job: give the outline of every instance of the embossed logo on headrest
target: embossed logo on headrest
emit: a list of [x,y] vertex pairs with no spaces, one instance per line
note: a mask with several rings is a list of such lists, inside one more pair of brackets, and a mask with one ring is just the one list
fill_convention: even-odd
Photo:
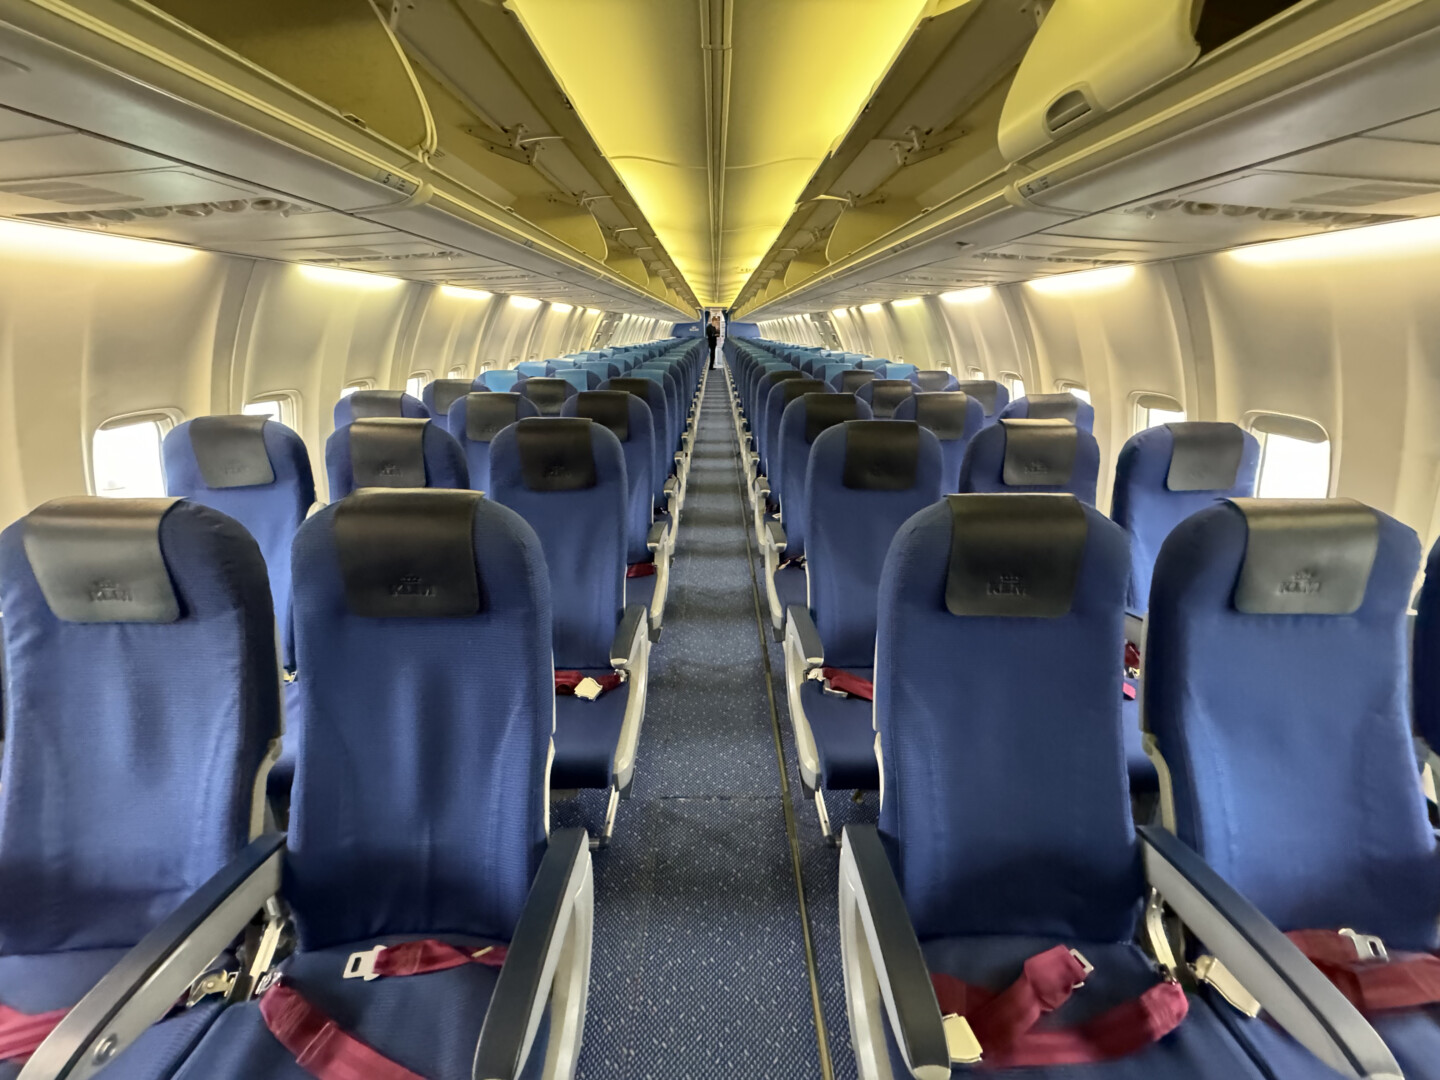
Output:
[[435,588],[418,575],[403,575],[397,583],[391,586],[390,592],[393,597],[416,597],[429,598],[435,595]]
[[1045,461],[1037,459],[1033,459],[1026,462],[1023,469],[1025,473],[1031,475],[1047,473],[1050,469],[1049,464]]
[[115,602],[128,603],[133,601],[133,594],[130,589],[108,579],[99,579],[91,583],[89,593],[91,600],[96,603]]
[[986,588],[987,595],[994,596],[1005,596],[1024,597],[1029,593],[1022,578],[1016,574],[1001,574],[988,581]]
[[389,476],[399,475],[402,471],[399,465],[393,462],[386,462],[379,467],[378,472],[380,475]]
[[1279,587],[1279,593],[1290,595],[1314,595],[1321,591],[1322,583],[1318,574],[1310,570],[1301,570],[1282,582]]

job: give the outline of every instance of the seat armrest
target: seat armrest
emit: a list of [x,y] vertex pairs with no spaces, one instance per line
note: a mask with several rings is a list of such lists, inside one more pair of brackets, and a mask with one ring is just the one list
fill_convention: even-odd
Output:
[[628,669],[641,652],[639,637],[648,635],[648,617],[646,607],[640,604],[631,604],[626,607],[612,643],[610,660],[613,667],[618,670]]
[[[846,941],[851,950],[865,949],[894,1038],[911,1075],[918,1077],[950,1077],[951,1064],[941,1011],[918,939],[907,912],[901,890],[874,825],[847,825],[843,831],[840,867],[842,906],[859,915],[848,929],[856,935]],[[848,979],[858,956],[846,960]]]
[[777,552],[784,552],[787,546],[788,541],[781,522],[773,520],[765,521],[766,533],[762,540]]
[[662,521],[652,523],[648,533],[646,542],[648,549],[652,552],[658,551],[661,545],[665,542],[669,527],[669,522]]
[[822,641],[808,609],[801,605],[790,605],[787,610],[786,639],[796,650],[799,657],[803,659],[807,668],[815,668],[824,665],[824,650]]
[[1139,829],[1148,882],[1195,936],[1201,940],[1281,1027],[1342,1076],[1384,1080],[1400,1080],[1401,1070],[1380,1036],[1330,981],[1316,969],[1279,929],[1207,864],[1195,851],[1163,828],[1147,825]]
[[97,1072],[169,1011],[192,983],[234,942],[254,916],[280,889],[285,837],[271,832],[249,843],[233,860],[196,891],[139,942],[76,1004],[27,1062],[20,1075],[27,1080],[81,1080]]
[[[589,950],[589,931],[572,938],[572,923],[575,918],[588,919],[590,911],[577,911],[590,876],[589,840],[584,828],[553,830],[513,935],[482,1025],[473,1066],[473,1080],[516,1080],[525,1069],[538,1030],[550,1002],[552,986],[566,945],[580,945]],[[584,966],[588,978],[588,960]],[[583,995],[578,1006],[583,1009]]]

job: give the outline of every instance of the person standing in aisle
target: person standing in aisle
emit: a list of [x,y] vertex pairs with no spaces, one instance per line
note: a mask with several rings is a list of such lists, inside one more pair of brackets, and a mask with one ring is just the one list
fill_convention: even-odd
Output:
[[709,351],[709,368],[713,370],[715,366],[715,360],[717,345],[720,335],[720,326],[718,316],[712,316],[706,326],[706,335]]

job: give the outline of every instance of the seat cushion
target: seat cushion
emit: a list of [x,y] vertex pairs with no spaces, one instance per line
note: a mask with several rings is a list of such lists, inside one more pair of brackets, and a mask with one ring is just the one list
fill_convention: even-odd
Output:
[[[1072,1027],[1140,994],[1160,980],[1148,957],[1131,944],[1099,944],[1040,938],[998,936],[985,938],[951,938],[928,942],[922,947],[931,971],[947,973],[969,983],[999,991],[1019,976],[1025,960],[1058,944],[1077,947],[1096,968],[1083,986],[1065,1005],[1042,1021],[1042,1026]],[[1262,1080],[1265,1076],[1227,1030],[1220,1018],[1198,997],[1190,997],[1190,1013],[1178,1029],[1156,1043],[1128,1057],[1103,1064],[1036,1066],[1009,1069],[980,1066],[966,1070],[972,1076],[1012,1076],[1019,1080],[1190,1080]],[[907,1075],[892,1040],[890,1050],[896,1077]]]
[[1144,751],[1142,733],[1140,728],[1139,705],[1138,700],[1127,699],[1122,706],[1122,731],[1130,786],[1132,793],[1148,794],[1158,791],[1159,782],[1154,766]]
[[647,576],[627,578],[625,582],[625,605],[638,604],[644,605],[648,611],[653,603],[655,593],[655,588],[658,578],[658,574],[651,574]]
[[[283,965],[284,974],[301,994],[346,1032],[428,1080],[469,1078],[479,1036],[499,970],[476,963],[411,977],[345,980],[341,972],[351,952],[403,939],[387,938],[292,955]],[[226,1008],[177,1075],[175,1080],[314,1080],[266,1029],[256,1001]],[[523,1076],[528,1080],[539,1076],[544,1059],[546,1030],[542,1027]],[[479,939],[446,936],[443,940],[473,948],[488,943]]]
[[[73,1006],[128,952],[124,949],[96,949],[45,955],[0,957],[0,1003],[32,1015]],[[105,1069],[104,1076],[118,1080],[160,1080],[170,1076],[178,1064],[219,1012],[218,1004],[203,1003],[150,1027],[136,1042]],[[0,1062],[0,1080],[14,1080],[22,1070],[20,1062]]]
[[[555,702],[554,761],[552,766],[550,784],[553,789],[608,788],[613,775],[614,759],[631,687],[626,683],[592,701],[569,695],[557,695]],[[611,672],[587,669],[586,674],[600,676]]]
[[782,606],[782,612],[787,610],[791,605],[808,606],[808,585],[806,571],[802,566],[788,566],[777,570],[773,578],[776,591]]
[[[873,707],[871,702],[858,698],[842,697],[826,693],[820,681],[809,681],[802,690],[804,709],[814,737],[820,762],[821,782],[826,789],[877,790],[879,785],[879,770],[874,748]],[[873,669],[847,669],[850,673],[868,679],[873,678]]]

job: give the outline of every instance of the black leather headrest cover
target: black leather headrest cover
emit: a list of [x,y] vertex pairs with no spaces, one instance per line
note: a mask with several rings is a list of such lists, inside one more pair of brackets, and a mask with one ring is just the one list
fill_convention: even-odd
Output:
[[892,380],[878,379],[873,382],[871,403],[873,412],[876,418],[890,418],[898,404],[915,393],[915,386],[907,380]]
[[953,377],[950,372],[942,369],[920,370],[916,372],[916,379],[922,391],[943,391],[949,386]]
[[953,441],[965,438],[966,416],[969,399],[965,392],[949,391],[939,391],[916,394],[916,421],[930,430],[942,441]]
[[432,382],[433,418],[438,419],[446,417],[453,403],[471,392],[473,384],[471,380],[459,379],[442,379]]
[[56,499],[37,508],[24,518],[23,544],[34,575],[51,612],[62,621],[82,623],[170,623],[180,619],[179,605],[160,546],[159,529],[163,517],[179,499],[112,499],[84,496]]
[[477,614],[482,609],[473,538],[474,512],[481,493],[444,489],[412,491],[360,491],[342,500],[336,507],[333,532],[348,607],[353,615],[372,618],[411,617],[465,617]]
[[1027,415],[1029,419],[1060,419],[1075,424],[1078,415],[1080,400],[1067,391],[1062,393],[1031,395],[1027,397],[1028,410]]
[[592,420],[577,418],[528,418],[518,422],[516,437],[524,485],[530,490],[551,492],[577,490],[597,486],[597,474],[591,438]]
[[268,418],[263,416],[225,415],[198,417],[189,424],[190,439],[202,477],[207,487],[217,489],[259,486],[273,483],[275,475],[265,447],[263,429]]
[[[792,380],[804,379],[808,378],[805,373],[796,369],[787,369],[770,372],[762,376],[761,383],[763,387],[762,405],[768,395],[768,391],[776,385]],[[764,382],[768,379],[768,385]]]
[[782,409],[797,398],[810,393],[826,393],[830,390],[828,384],[821,380],[810,378],[788,380],[782,383],[781,404]]
[[998,382],[991,380],[973,380],[971,381],[961,381],[959,385],[960,390],[979,400],[986,416],[993,416],[996,411],[1000,386]]
[[606,427],[623,443],[629,440],[629,424],[630,394],[618,391],[588,391],[577,394],[576,404],[577,416],[589,419]]
[[542,416],[559,416],[566,396],[566,390],[570,385],[565,379],[535,377],[527,380],[523,385],[522,392],[537,408]]
[[648,403],[650,400],[651,386],[663,392],[663,386],[659,383],[645,378],[633,377],[622,377],[609,380],[609,388],[615,391],[628,393]]
[[808,393],[803,395],[806,414],[805,441],[811,445],[824,430],[839,423],[856,420],[859,406],[854,394]]
[[1079,434],[1075,424],[1055,419],[1040,420],[1019,419],[1001,421],[1006,434],[1006,446],[1003,467],[1003,483],[1013,487],[1038,486],[1061,486],[1069,483],[1073,472]]
[[913,422],[886,420],[861,420],[845,422],[846,448],[842,482],[847,489],[906,491],[915,484],[918,463],[919,425]]
[[1245,516],[1248,532],[1247,545],[1232,601],[1236,610],[1246,614],[1327,615],[1351,614],[1362,605],[1378,547],[1379,522],[1372,508],[1351,499],[1299,500],[1238,498],[1229,501]]
[[423,488],[427,486],[423,441],[428,420],[390,417],[355,421],[349,428],[351,468],[355,488],[383,487],[400,488]]
[[402,417],[403,413],[402,397],[404,391],[384,390],[357,390],[349,396],[352,419],[395,417]]
[[478,442],[491,442],[499,431],[516,421],[521,394],[513,392],[474,392],[466,395],[465,415],[467,440]]
[[1167,489],[1173,491],[1231,490],[1235,485],[1245,448],[1243,432],[1236,424],[1225,422],[1183,422],[1167,424],[1173,440],[1172,455],[1166,481]]
[[982,616],[1056,618],[1070,613],[1088,533],[1088,523],[1083,506],[1073,495],[967,494],[946,496],[952,515],[952,542],[946,589],[946,608],[956,616]]
[[841,373],[841,393],[853,394],[862,386],[869,382],[874,381],[877,377],[875,371],[865,370],[848,370]]

